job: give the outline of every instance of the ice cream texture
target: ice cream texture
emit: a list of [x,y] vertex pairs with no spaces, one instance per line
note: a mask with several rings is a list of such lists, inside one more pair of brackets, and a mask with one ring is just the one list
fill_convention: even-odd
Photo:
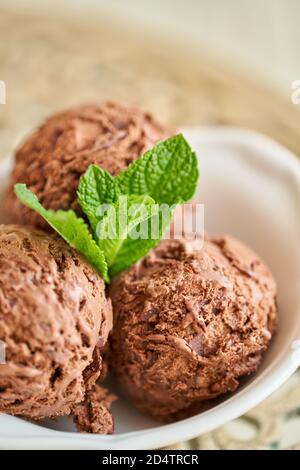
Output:
[[74,421],[79,432],[103,434],[112,434],[114,431],[114,424],[113,417],[110,411],[111,403],[117,398],[115,395],[111,394],[103,387],[96,383],[91,389],[87,391],[84,401],[74,406],[72,412]]
[[23,226],[11,225],[0,225],[0,339],[6,344],[6,362],[0,365],[0,411],[36,420],[46,417],[55,417],[70,413],[75,405],[83,402],[87,391],[91,390],[102,369],[101,352],[106,343],[112,324],[112,313],[110,300],[106,298],[104,282],[84,260],[58,236],[46,234],[38,230]]
[[135,107],[131,107],[112,102],[107,102],[98,104],[84,105],[55,114],[51,117],[32,134],[24,142],[17,151],[15,157],[15,162],[5,200],[5,207],[8,220],[15,223],[22,223],[49,230],[48,225],[42,220],[40,216],[22,205],[13,192],[14,183],[24,183],[33,192],[37,195],[42,205],[47,209],[55,210],[72,208],[79,212],[79,208],[76,198],[76,192],[80,176],[84,173],[90,164],[95,164],[115,176],[157,142],[170,136],[170,132],[148,114]]
[[206,237],[203,247],[201,241],[173,240],[164,240],[147,256],[114,280],[110,290],[114,311],[114,325],[111,342],[111,365],[121,386],[138,408],[162,420],[173,421],[187,414],[196,407],[206,406],[209,401],[229,391],[233,391],[238,387],[240,378],[257,370],[275,329],[277,321],[276,296],[276,285],[271,273],[259,256],[236,239],[228,236]]

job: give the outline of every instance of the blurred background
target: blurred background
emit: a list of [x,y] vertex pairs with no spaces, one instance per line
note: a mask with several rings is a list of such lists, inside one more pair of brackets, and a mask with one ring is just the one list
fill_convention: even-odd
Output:
[[10,152],[18,139],[42,118],[58,108],[88,100],[110,98],[137,103],[152,111],[172,125],[206,124],[226,124],[250,127],[270,135],[300,154],[299,127],[300,106],[291,103],[292,85],[300,76],[299,48],[300,44],[300,0],[150,0],[45,0],[39,3],[32,0],[0,0],[0,79],[7,83],[7,105],[0,108],[0,122],[1,154]]
[[[6,105],[0,105],[0,158],[10,154],[22,137],[46,116],[59,109],[86,101],[113,99],[140,105],[174,127],[184,125],[230,125],[251,128],[270,136],[300,155],[300,105],[292,102],[293,85],[300,80],[300,0],[58,0],[0,0],[0,80],[6,83]],[[282,398],[272,397],[246,416],[215,431],[192,441],[178,443],[176,448],[264,448],[296,446],[300,441],[300,378],[298,373],[278,395]],[[287,402],[297,417],[291,421],[289,433],[282,418]]]
[[299,76],[300,12],[300,2],[296,0],[153,0],[45,0],[39,3],[33,0],[8,0],[3,3],[24,11],[34,11],[40,14],[64,17],[73,14],[82,21],[96,21],[100,19],[111,22],[111,26],[134,28],[136,32],[157,38],[157,34],[165,38],[188,43],[194,51],[214,53],[224,60],[237,64],[246,74],[251,73],[278,87],[284,95],[288,93],[291,80]]

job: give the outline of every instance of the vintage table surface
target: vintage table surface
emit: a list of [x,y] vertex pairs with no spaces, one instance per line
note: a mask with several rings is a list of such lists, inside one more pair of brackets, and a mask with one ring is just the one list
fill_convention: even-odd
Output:
[[[0,158],[8,155],[24,135],[49,114],[55,110],[78,103],[109,98],[139,104],[173,126],[200,124],[208,125],[217,124],[236,125],[254,129],[270,136],[300,155],[300,107],[284,101],[273,93],[244,78],[224,65],[213,61],[199,51],[191,51],[177,44],[141,38],[136,39],[132,33],[119,31],[103,22],[93,25],[69,19],[49,19],[9,12],[0,7],[0,79],[7,83],[7,104],[0,106]],[[171,449],[215,449],[300,448],[300,372],[298,371],[284,387],[243,417],[216,430],[191,441],[178,443]]]

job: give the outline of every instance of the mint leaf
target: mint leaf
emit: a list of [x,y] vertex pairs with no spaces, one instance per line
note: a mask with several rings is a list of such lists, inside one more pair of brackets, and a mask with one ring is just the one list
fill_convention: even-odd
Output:
[[70,210],[66,211],[60,210],[57,211],[47,210],[40,204],[36,195],[29,190],[27,188],[25,184],[16,184],[14,187],[15,192],[20,201],[28,207],[41,215],[49,224],[53,229],[57,231],[62,238],[70,245],[79,251],[94,267],[106,282],[109,282],[108,271],[107,265],[104,254],[93,239],[87,226],[82,219],[77,216],[74,211]]
[[36,196],[27,189],[25,185],[19,184],[15,185],[15,191],[20,200],[26,205],[37,212],[72,246],[82,253],[108,283],[109,281],[108,270],[112,276],[129,267],[158,243],[171,220],[174,205],[190,200],[195,192],[198,178],[197,158],[182,135],[177,135],[158,144],[133,163],[115,178],[105,171],[95,165],[91,165],[80,179],[77,195],[79,203],[88,220],[94,239],[84,221],[72,211],[53,211],[44,209]]
[[119,193],[119,189],[113,177],[107,172],[95,165],[90,165],[84,174],[80,178],[77,194],[78,201],[83,211],[87,216],[93,231],[95,231],[98,223],[101,219],[104,213],[99,212],[99,206],[112,203],[117,199]]
[[122,194],[134,194],[138,195],[147,194],[153,198],[157,204],[165,203],[171,205],[186,202],[192,198],[195,192],[199,175],[198,171],[197,158],[187,142],[181,134],[179,134],[155,145],[152,149],[148,151],[139,159],[130,164],[128,168],[119,174],[115,179],[119,186]]
[[[154,215],[145,222],[148,224],[148,232],[151,236],[147,239],[132,239],[132,231],[122,245],[122,249],[118,254],[113,264],[109,269],[110,275],[114,276],[120,272],[128,268],[137,261],[148,253],[161,239],[168,226],[170,225],[172,219],[173,211],[170,209],[167,215],[160,210],[158,212],[156,208]],[[139,224],[136,228],[138,232],[142,232]],[[155,229],[153,234],[151,234],[151,229],[154,225]]]
[[147,229],[144,235],[146,239],[130,239],[130,237],[137,237],[144,236],[139,231],[140,227],[149,228],[142,224],[148,221],[147,220],[158,212],[158,207],[153,199],[146,195],[142,196],[131,195],[127,196],[120,196],[116,203],[110,206],[106,215],[104,216],[97,229],[97,234],[99,238],[98,243],[100,248],[104,253],[109,267],[112,272],[116,272],[114,265],[118,262],[119,258],[124,260],[128,259],[127,263],[122,262],[122,265],[127,267],[132,264],[130,260],[132,254],[129,249],[133,244],[138,242],[142,244],[149,241],[147,239],[149,237]]

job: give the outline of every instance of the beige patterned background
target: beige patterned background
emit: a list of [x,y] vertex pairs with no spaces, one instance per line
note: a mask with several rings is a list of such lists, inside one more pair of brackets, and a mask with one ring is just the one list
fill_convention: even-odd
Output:
[[[193,51],[166,39],[143,40],[132,33],[118,30],[101,18],[93,26],[87,22],[63,18],[59,19],[35,16],[28,13],[18,13],[0,6],[0,79],[7,83],[7,104],[0,107],[0,156],[3,157],[10,153],[22,136],[54,110],[85,101],[108,98],[136,103],[153,112],[162,120],[174,125],[206,124],[228,124],[252,128],[271,136],[300,155],[300,108],[242,76],[230,67],[211,60],[201,50]],[[292,448],[300,447],[300,374],[298,371],[282,389],[243,417],[215,431],[188,442],[182,442],[173,447],[181,449],[217,449]]]

